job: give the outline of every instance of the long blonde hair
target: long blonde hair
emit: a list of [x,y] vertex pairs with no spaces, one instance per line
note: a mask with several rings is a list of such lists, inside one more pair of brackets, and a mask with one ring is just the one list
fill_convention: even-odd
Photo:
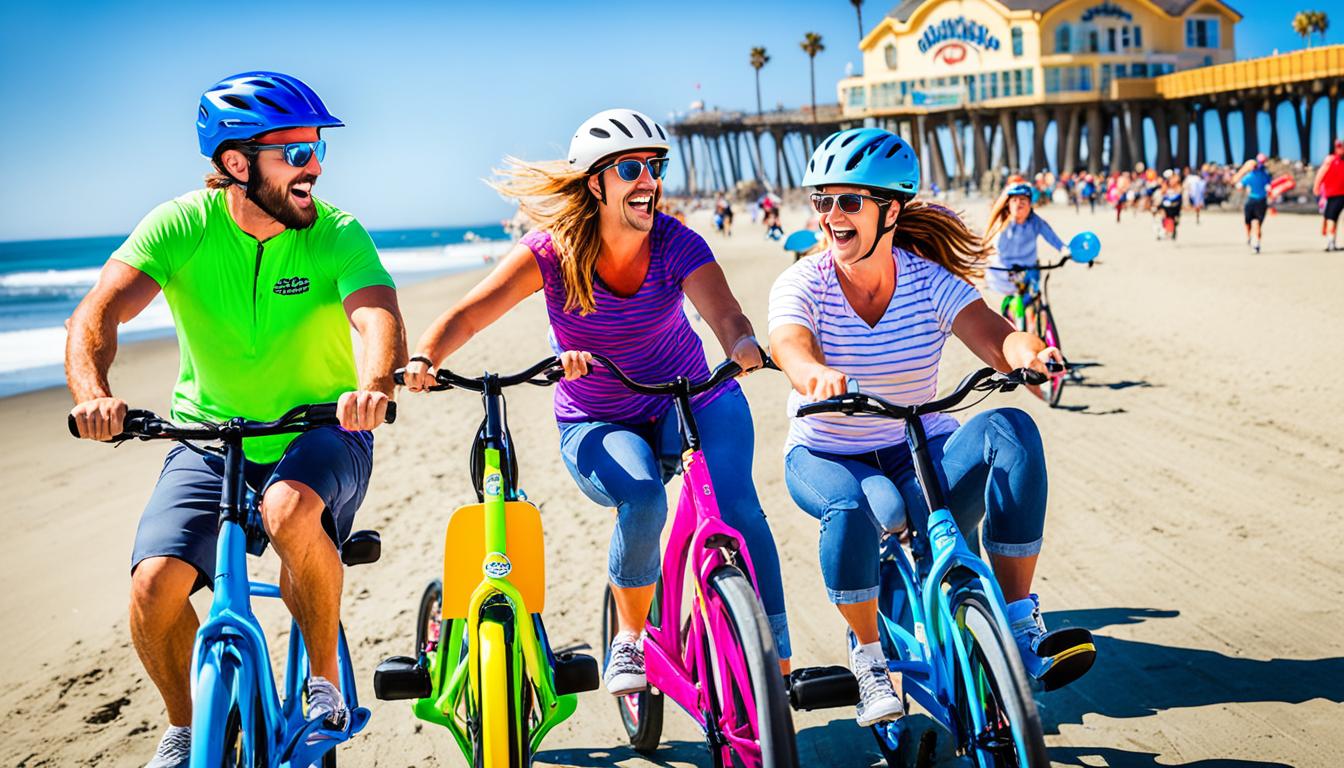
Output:
[[947,207],[925,200],[915,200],[906,204],[899,213],[893,239],[894,245],[938,264],[966,281],[983,274],[983,263],[992,249],[969,229],[959,215]]
[[495,179],[486,182],[505,198],[516,200],[521,210],[537,227],[549,233],[558,258],[566,298],[564,308],[566,312],[578,311],[580,316],[595,313],[594,278],[601,245],[598,204],[587,183],[589,175],[586,171],[573,169],[567,161],[528,162],[506,155],[503,168],[495,169]]
[[[991,207],[983,242],[987,251],[995,249],[994,241],[997,237],[1007,226],[1011,217],[1009,206],[1010,198],[1005,191],[995,201]],[[1028,219],[1035,214],[1034,205]]]

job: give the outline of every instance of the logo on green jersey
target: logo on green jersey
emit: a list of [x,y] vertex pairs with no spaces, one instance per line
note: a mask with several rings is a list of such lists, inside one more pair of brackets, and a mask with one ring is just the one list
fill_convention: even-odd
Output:
[[289,278],[283,278],[276,282],[273,289],[274,293],[281,295],[296,295],[304,293],[308,291],[310,287],[310,282],[308,278],[304,277],[291,277]]

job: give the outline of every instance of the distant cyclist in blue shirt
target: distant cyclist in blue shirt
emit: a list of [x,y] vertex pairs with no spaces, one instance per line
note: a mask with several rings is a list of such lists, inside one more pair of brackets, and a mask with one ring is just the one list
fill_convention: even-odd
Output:
[[[1004,269],[1037,266],[1037,239],[1042,238],[1052,247],[1064,254],[1068,252],[1067,247],[1044,219],[1033,210],[1034,189],[1025,182],[1008,185],[1003,195],[991,209],[985,240],[985,244],[994,243],[994,251],[985,274],[986,288],[999,295],[999,300],[1016,293],[1015,276]],[[1026,302],[1038,292],[1039,274],[1034,268],[1024,272],[1029,291]],[[1034,309],[1028,306],[1026,321],[1029,328],[1034,327]]]
[[1247,189],[1247,197],[1244,206],[1244,222],[1248,243],[1258,255],[1261,249],[1262,227],[1268,208],[1269,185],[1272,179],[1265,165],[1266,156],[1262,153],[1257,155],[1254,161],[1248,161],[1238,172],[1233,181],[1238,185]]

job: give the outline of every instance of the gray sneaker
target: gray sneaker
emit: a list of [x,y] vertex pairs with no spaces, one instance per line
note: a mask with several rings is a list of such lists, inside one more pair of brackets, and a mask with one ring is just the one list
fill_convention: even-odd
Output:
[[145,768],[187,768],[190,756],[191,730],[189,726],[185,727],[170,726],[164,733],[159,743],[153,758],[146,764]]
[[612,641],[606,669],[603,676],[606,688],[613,696],[622,696],[642,691],[647,688],[644,655],[642,649],[642,637],[628,632],[621,632]]
[[860,688],[860,700],[857,706],[856,720],[860,727],[867,727],[882,721],[896,720],[904,715],[903,702],[895,691],[889,675],[886,660],[880,653],[875,658],[855,643],[851,634],[850,664]]

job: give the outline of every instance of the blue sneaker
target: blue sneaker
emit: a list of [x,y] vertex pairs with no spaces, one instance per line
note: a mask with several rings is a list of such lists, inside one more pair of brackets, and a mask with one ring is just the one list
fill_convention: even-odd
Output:
[[1082,627],[1067,627],[1051,631],[1047,631],[1040,613],[1038,595],[1032,594],[1026,598],[1007,604],[1007,618],[1028,675],[1047,691],[1058,689],[1082,677],[1092,667],[1096,653],[1091,633]]

